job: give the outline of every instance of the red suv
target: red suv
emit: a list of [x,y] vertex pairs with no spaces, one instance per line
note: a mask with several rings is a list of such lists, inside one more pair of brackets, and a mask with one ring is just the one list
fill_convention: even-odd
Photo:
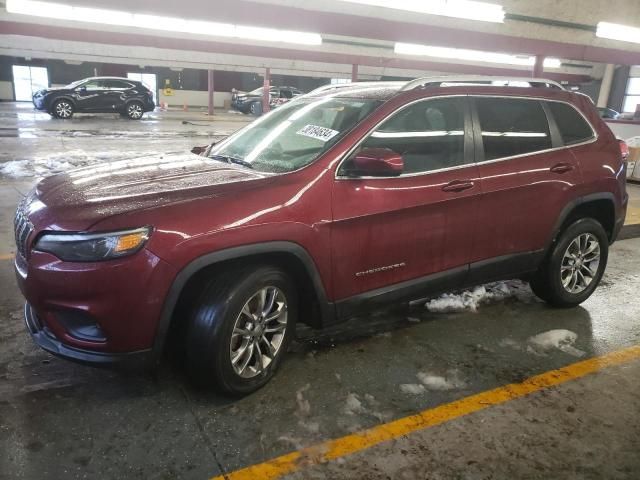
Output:
[[577,306],[593,293],[606,267],[608,249],[621,228],[626,211],[625,160],[619,144],[588,97],[563,90],[559,85],[543,80],[507,81],[458,78],[344,86],[312,92],[276,109],[199,155],[169,156],[96,165],[45,178],[19,205],[15,220],[17,251],[15,262],[18,282],[28,302],[25,309],[27,327],[37,344],[49,352],[78,361],[103,364],[142,358],[156,362],[167,341],[181,342],[192,378],[237,395],[251,392],[267,382],[279,365],[298,321],[320,328],[371,308],[485,282],[516,277],[529,279],[535,293],[555,307]]

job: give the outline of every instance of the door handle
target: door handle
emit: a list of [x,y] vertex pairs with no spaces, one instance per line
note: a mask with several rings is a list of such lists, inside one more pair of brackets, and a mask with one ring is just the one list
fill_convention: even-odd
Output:
[[566,163],[558,163],[550,168],[551,172],[560,174],[568,172],[574,169],[574,166],[570,164]]
[[474,187],[474,182],[467,180],[464,181],[457,180],[450,182],[442,187],[442,190],[446,192],[460,192]]

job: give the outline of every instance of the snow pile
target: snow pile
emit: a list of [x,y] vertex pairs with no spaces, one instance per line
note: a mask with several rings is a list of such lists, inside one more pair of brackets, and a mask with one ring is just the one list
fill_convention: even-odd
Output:
[[480,305],[503,301],[509,298],[515,298],[520,301],[526,302],[530,302],[533,296],[528,284],[518,280],[509,280],[511,281],[494,282],[457,293],[447,293],[429,301],[425,305],[428,311],[435,313],[444,313],[468,311],[476,312]]
[[555,329],[535,335],[531,337],[527,340],[528,346],[526,351],[536,354],[544,354],[550,350],[557,349],[572,356],[581,357],[585,355],[585,352],[574,347],[576,341],[578,337],[576,333],[563,329]]
[[440,376],[428,374],[429,373],[419,372],[416,376],[425,387],[430,390],[449,390],[463,388],[467,385],[459,378],[457,372],[449,372],[448,378]]
[[457,389],[466,387],[466,383],[460,379],[458,372],[454,370],[447,372],[447,377],[445,377],[423,372],[418,372],[416,375],[420,383],[418,384],[401,384],[400,387],[401,392],[406,394],[417,395],[424,394],[427,390],[438,391],[443,391]]
[[35,176],[44,176],[64,172],[76,168],[121,160],[131,160],[135,158],[154,157],[158,157],[165,154],[161,152],[136,152],[117,150],[94,152],[90,152],[83,150],[72,150],[68,151],[52,153],[47,155],[27,160],[16,160],[0,163],[0,175],[16,178]]
[[347,396],[346,403],[344,409],[344,413],[348,415],[353,415],[361,413],[365,411],[361,401],[359,400],[358,395],[350,392]]
[[425,393],[425,388],[423,385],[419,384],[401,384],[400,387],[401,392],[406,394],[419,395]]

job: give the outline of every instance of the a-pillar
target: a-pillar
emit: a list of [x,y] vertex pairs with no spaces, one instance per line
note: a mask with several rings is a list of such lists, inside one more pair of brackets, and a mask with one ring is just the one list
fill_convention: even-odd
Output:
[[214,114],[214,71],[210,69],[208,71],[208,115],[211,116]]
[[615,65],[611,64],[607,64],[604,73],[601,84],[597,103],[597,107],[607,108],[607,107],[613,81],[615,70]]
[[263,92],[262,103],[262,109],[263,113],[269,112],[270,108],[270,68],[266,68],[264,76]]
[[356,64],[352,64],[352,70],[351,81],[355,83],[356,82],[358,81],[358,65]]
[[532,75],[535,78],[539,78],[543,77],[544,69],[544,61],[545,57],[542,55],[536,55]]

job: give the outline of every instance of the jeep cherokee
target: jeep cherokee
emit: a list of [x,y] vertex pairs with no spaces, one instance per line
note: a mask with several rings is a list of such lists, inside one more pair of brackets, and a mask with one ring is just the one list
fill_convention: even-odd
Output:
[[43,179],[19,205],[15,219],[17,281],[26,299],[26,326],[37,344],[49,352],[77,361],[102,364],[141,359],[156,362],[167,340],[182,343],[188,371],[194,379],[233,394],[247,394],[265,384],[278,368],[298,321],[319,328],[389,302],[399,302],[498,279],[527,278],[536,294],[557,308],[576,306],[590,297],[604,273],[609,245],[616,239],[626,213],[625,160],[621,147],[587,96],[566,91],[550,80],[426,79],[403,83],[356,84],[318,90],[290,102],[206,149],[204,155],[169,156],[88,166]]

